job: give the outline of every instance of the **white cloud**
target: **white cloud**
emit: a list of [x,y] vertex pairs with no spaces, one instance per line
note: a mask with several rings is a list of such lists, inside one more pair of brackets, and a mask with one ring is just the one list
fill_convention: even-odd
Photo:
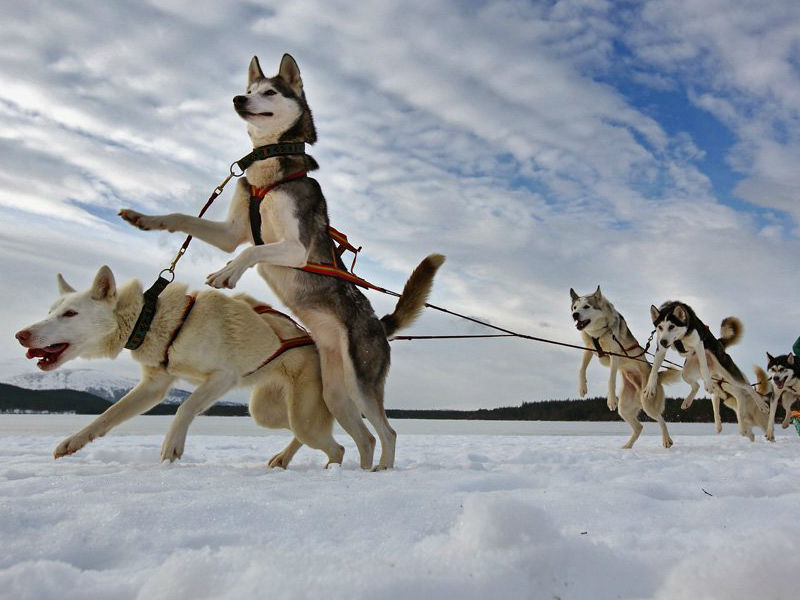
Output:
[[[132,231],[112,216],[121,204],[158,212],[195,212],[235,159],[246,152],[248,139],[229,102],[244,86],[248,57],[257,53],[266,72],[275,71],[282,52],[291,50],[299,61],[321,139],[313,150],[333,223],[365,248],[356,271],[396,290],[419,259],[436,250],[449,255],[435,286],[434,303],[525,332],[575,342],[579,339],[570,322],[567,289],[586,291],[600,283],[643,341],[648,336],[648,306],[674,296],[688,300],[713,327],[726,314],[739,314],[749,331],[734,356],[760,362],[763,348],[779,351],[792,343],[782,323],[797,321],[791,270],[773,257],[798,255],[798,244],[775,214],[752,216],[720,203],[702,166],[704,146],[686,132],[673,135],[599,76],[615,64],[614,46],[622,40],[632,48],[634,68],[653,85],[681,86],[697,105],[713,113],[742,137],[732,159],[747,176],[738,192],[771,209],[791,210],[797,128],[789,118],[795,84],[778,85],[788,41],[790,14],[764,24],[782,40],[764,82],[756,79],[723,32],[754,36],[737,15],[715,19],[707,40],[700,25],[714,14],[673,2],[650,2],[640,11],[618,15],[614,3],[600,2],[434,4],[318,2],[306,0],[269,7],[226,3],[197,8],[64,2],[51,11],[20,5],[8,9],[9,35],[0,40],[0,139],[6,158],[0,166],[0,210],[6,230],[0,237],[4,279],[21,278],[19,296],[0,311],[8,331],[37,319],[47,306],[56,271],[88,280],[99,264],[109,263],[122,278],[150,279],[171,257],[183,237]],[[499,340],[483,342],[413,342],[396,345],[389,394],[391,406],[490,406],[574,394],[578,353],[527,342]],[[179,268],[179,278],[199,286],[227,257],[196,242]],[[474,326],[441,315],[425,314],[416,332],[476,331]],[[770,134],[769,119],[757,110],[752,129],[743,120],[747,106],[778,107],[785,139]],[[254,272],[241,285],[258,297],[274,300]],[[0,359],[22,356],[11,335],[0,341]],[[605,372],[590,375],[591,393],[603,393]],[[371,295],[378,313],[389,311],[393,301]],[[224,215],[226,194],[212,210],[211,219]],[[129,361],[103,367],[134,370]]]

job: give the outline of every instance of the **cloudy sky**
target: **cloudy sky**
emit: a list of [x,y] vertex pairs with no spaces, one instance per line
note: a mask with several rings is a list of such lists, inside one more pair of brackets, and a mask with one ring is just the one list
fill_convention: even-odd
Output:
[[[282,53],[291,52],[299,63],[320,138],[313,148],[333,224],[364,248],[356,272],[396,290],[423,255],[436,251],[449,256],[435,284],[433,302],[519,331],[569,342],[580,341],[569,316],[569,287],[585,294],[599,283],[643,342],[650,332],[649,305],[669,299],[687,300],[714,331],[722,318],[733,313],[745,323],[745,338],[731,354],[747,371],[769,351],[785,353],[800,332],[797,273],[800,251],[800,4],[794,0],[765,2],[724,0],[426,2],[295,0],[288,2],[3,2],[0,44],[0,261],[5,290],[0,308],[0,377],[32,370],[12,333],[43,316],[56,293],[55,274],[61,271],[76,288],[86,287],[100,264],[109,264],[121,280],[137,277],[148,284],[175,253],[182,235],[134,231],[115,215],[121,206],[149,212],[196,212],[232,162],[250,150],[245,129],[232,109],[231,97],[244,89],[248,59],[257,53],[266,72],[275,73]],[[395,342],[387,403],[391,407],[491,407],[575,395],[578,352],[520,340]],[[226,255],[196,242],[178,268],[178,278],[198,287],[227,260]],[[429,311],[412,333],[479,333],[477,326]],[[115,361],[75,362],[71,365],[135,376],[137,365],[126,355]],[[245,275],[239,287],[268,301],[274,297],[254,271]],[[590,394],[604,395],[606,373],[595,367],[589,374]],[[221,219],[230,195],[227,191],[209,215]],[[378,313],[388,312],[392,301],[370,294]]]

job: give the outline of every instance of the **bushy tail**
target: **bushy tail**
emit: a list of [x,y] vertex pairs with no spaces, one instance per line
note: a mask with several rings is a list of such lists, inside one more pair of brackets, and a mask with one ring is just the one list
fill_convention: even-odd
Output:
[[757,393],[763,396],[769,395],[772,391],[772,385],[766,372],[762,368],[758,366],[754,366],[754,371],[756,375],[757,382],[756,389]]
[[431,254],[424,259],[415,269],[410,276],[397,303],[394,312],[381,318],[387,337],[391,336],[400,329],[410,326],[419,315],[424,307],[432,287],[433,279],[438,269],[445,262],[445,257],[440,254]]
[[681,370],[675,369],[666,369],[668,370],[661,371],[658,376],[658,382],[663,385],[670,385],[679,382],[681,379]]
[[726,348],[739,342],[743,334],[743,323],[736,317],[731,316],[726,318],[721,321],[719,342]]

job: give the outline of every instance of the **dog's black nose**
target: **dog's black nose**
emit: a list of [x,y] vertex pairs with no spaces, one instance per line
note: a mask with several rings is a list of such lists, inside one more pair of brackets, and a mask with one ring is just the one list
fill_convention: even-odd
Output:
[[580,316],[578,312],[573,312],[572,315],[573,320],[579,320],[579,316]]
[[660,345],[665,348],[668,348],[669,346],[666,340],[661,340]]
[[240,108],[245,105],[247,101],[247,97],[242,95],[238,95],[233,98],[234,107],[235,106],[236,108]]

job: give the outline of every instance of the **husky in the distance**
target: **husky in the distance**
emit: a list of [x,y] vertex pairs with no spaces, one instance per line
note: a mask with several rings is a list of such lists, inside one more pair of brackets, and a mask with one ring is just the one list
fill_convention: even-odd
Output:
[[[645,357],[645,352],[628,327],[624,318],[604,296],[598,286],[594,293],[582,297],[570,288],[572,316],[577,329],[581,332],[585,347],[597,349],[601,364],[610,367],[607,400],[609,410],[618,410],[619,415],[634,429],[631,438],[622,448],[631,449],[644,429],[637,416],[642,409],[660,425],[664,448],[670,448],[673,443],[663,418],[664,404],[663,384],[678,378],[671,370],[658,375],[655,395],[646,401],[642,399],[641,392],[651,373],[651,367]],[[587,394],[586,370],[595,353],[586,349],[583,354],[578,377],[578,392],[581,398]],[[617,400],[616,383],[618,370],[622,377],[622,389]],[[608,351],[625,356],[607,355]]]
[[[359,449],[362,469],[372,468],[375,440],[363,422],[362,414],[371,422],[381,441],[382,450],[377,470],[394,466],[396,435],[384,411],[384,388],[390,361],[389,336],[417,314],[429,292],[434,274],[445,258],[440,255],[430,255],[417,267],[419,279],[427,284],[414,290],[413,301],[405,291],[393,315],[378,319],[366,297],[350,281],[301,270],[311,264],[342,268],[342,261],[332,250],[326,202],[318,182],[304,174],[318,167],[314,159],[302,152],[257,159],[247,169],[237,186],[226,221],[214,222],[181,214],[147,216],[128,209],[120,213],[125,220],[144,230],[182,231],[231,253],[244,242],[252,244],[234,257],[225,267],[209,275],[206,282],[214,288],[234,288],[242,274],[254,265],[278,297],[311,332],[320,355],[325,403],[344,429],[353,437]],[[233,98],[233,108],[245,122],[254,148],[267,149],[279,144],[315,143],[317,134],[306,99],[299,69],[293,57],[284,54],[277,76],[265,78],[256,56],[250,61],[246,92]],[[250,210],[251,198],[260,193],[263,200],[253,214]]]
[[[651,318],[656,330],[657,347],[653,363],[653,373],[660,367],[669,348],[674,348],[685,360],[681,373],[683,378],[691,387],[691,391],[682,404],[682,408],[688,408],[699,390],[699,379],[703,380],[706,392],[713,396],[715,420],[719,419],[719,400],[730,394],[735,400],[739,432],[753,441],[754,437],[745,415],[750,411],[748,404],[753,403],[762,412],[767,413],[769,408],[765,401],[754,390],[745,376],[726,352],[726,348],[740,339],[743,328],[741,322],[736,317],[728,317],[722,322],[720,339],[716,338],[688,304],[676,301],[667,301],[659,307],[651,306]],[[655,397],[657,392],[655,379],[651,373],[642,398]],[[717,420],[717,427],[721,426]]]
[[767,370],[774,398],[781,403],[786,413],[781,424],[782,428],[787,428],[791,420],[791,406],[800,399],[800,360],[792,353],[774,356],[767,352],[766,356],[768,361]]

